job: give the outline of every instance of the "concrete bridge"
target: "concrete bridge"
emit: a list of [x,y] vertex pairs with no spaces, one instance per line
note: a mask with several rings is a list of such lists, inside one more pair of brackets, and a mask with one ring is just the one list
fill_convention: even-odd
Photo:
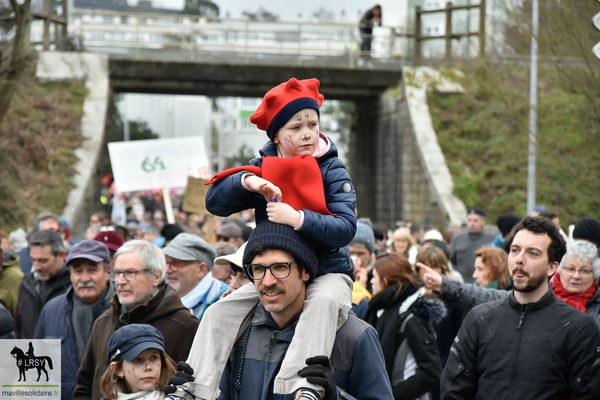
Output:
[[[382,28],[376,30],[371,58],[364,57],[358,50],[359,39],[356,25],[264,22],[226,20],[212,21],[182,16],[131,15],[109,12],[73,11],[77,18],[71,31],[80,36],[85,51],[106,54],[109,83],[114,92],[125,92],[260,97],[275,85],[294,77],[300,79],[317,77],[321,82],[321,90],[326,98],[353,101],[356,109],[351,135],[349,170],[357,192],[359,215],[393,227],[396,221],[404,219],[430,227],[443,228],[449,222],[459,222],[457,207],[450,207],[432,178],[425,159],[420,155],[419,142],[415,136],[403,83],[401,40],[398,28]],[[449,172],[444,179],[451,182]]]

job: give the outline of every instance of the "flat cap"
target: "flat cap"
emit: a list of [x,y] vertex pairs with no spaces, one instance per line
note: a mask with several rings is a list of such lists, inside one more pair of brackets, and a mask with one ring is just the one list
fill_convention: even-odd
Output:
[[197,236],[185,233],[180,233],[170,242],[168,246],[162,250],[165,255],[178,260],[185,261],[197,261],[206,262],[210,259],[210,266],[212,266],[212,262],[217,256],[216,251],[204,240]]

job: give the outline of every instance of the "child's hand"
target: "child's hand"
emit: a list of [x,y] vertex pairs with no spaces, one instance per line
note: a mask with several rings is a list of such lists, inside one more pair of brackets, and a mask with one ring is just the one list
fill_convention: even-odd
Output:
[[269,221],[285,225],[288,225],[295,228],[297,227],[300,221],[300,213],[294,209],[289,205],[285,203],[281,203],[269,202],[266,207],[268,219]]
[[259,193],[264,196],[267,202],[269,202],[277,197],[281,200],[282,196],[281,190],[276,186],[270,182],[262,178],[255,176],[250,175],[245,178],[244,182],[247,187],[252,190]]

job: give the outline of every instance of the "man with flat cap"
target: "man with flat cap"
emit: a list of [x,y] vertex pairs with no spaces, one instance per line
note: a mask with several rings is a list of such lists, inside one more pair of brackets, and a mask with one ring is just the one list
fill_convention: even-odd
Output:
[[34,339],[54,338],[61,338],[61,396],[63,400],[72,399],[76,383],[76,374],[84,355],[94,321],[103,313],[110,308],[110,301],[114,293],[112,285],[108,284],[109,277],[108,270],[110,263],[110,256],[108,248],[101,242],[93,240],[83,240],[73,247],[66,259],[66,264],[70,271],[70,276],[72,285],[67,292],[49,301],[42,310]]
[[485,211],[479,207],[472,207],[468,209],[467,218],[467,223],[468,231],[459,233],[452,238],[450,246],[450,260],[454,268],[463,275],[465,283],[473,283],[474,280],[472,276],[475,268],[475,251],[493,241],[496,237],[492,234],[483,232],[483,228],[485,223]]
[[229,289],[228,285],[212,276],[211,270],[216,256],[215,250],[201,238],[187,233],[180,233],[162,250],[166,257],[166,280],[178,293],[184,306],[188,308],[200,321],[206,309],[212,304],[217,301],[222,294]]

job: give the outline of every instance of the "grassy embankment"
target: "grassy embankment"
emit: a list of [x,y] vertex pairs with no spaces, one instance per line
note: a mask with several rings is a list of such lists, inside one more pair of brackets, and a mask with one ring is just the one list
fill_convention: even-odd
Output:
[[[499,214],[509,212],[522,216],[526,213],[527,185],[529,90],[529,73],[526,67],[513,65],[494,69],[476,68],[465,70],[464,95],[429,93],[428,101],[437,134],[455,184],[455,194],[468,205],[481,205],[487,209],[489,216],[488,221],[494,223]],[[598,117],[593,112],[590,101],[598,102],[600,98],[587,99],[579,88],[569,86],[553,67],[540,67],[539,80],[538,131],[537,142],[537,203],[558,212],[563,228],[585,215],[600,217],[600,130]]]
[[67,197],[72,185],[71,178],[74,172],[72,166],[78,160],[73,151],[81,145],[80,121],[83,114],[83,103],[87,90],[84,83],[77,81],[44,85],[37,83],[34,75],[30,74],[22,80],[12,101],[10,109],[0,127],[0,203],[0,230],[7,233],[19,227],[26,229],[30,219],[41,211],[48,210],[60,215],[66,204]]

